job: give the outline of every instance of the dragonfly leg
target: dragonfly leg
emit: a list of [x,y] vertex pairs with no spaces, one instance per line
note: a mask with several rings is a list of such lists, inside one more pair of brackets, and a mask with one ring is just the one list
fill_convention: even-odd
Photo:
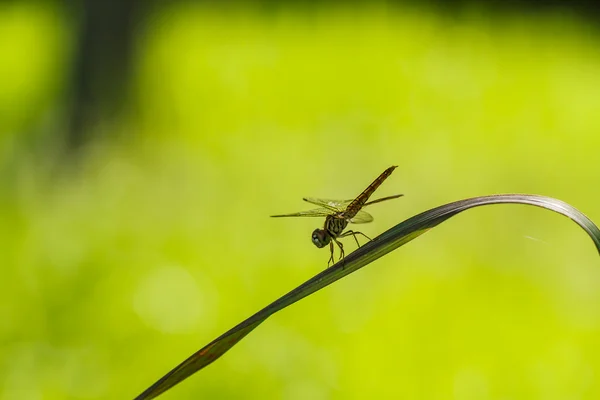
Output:
[[342,260],[344,258],[345,254],[343,247],[343,244],[334,238],[335,243],[339,246],[340,250],[340,256],[339,260]]
[[331,241],[330,244],[330,257],[328,263],[328,268],[330,263],[333,265],[335,263],[334,258],[334,248],[333,241]]
[[338,237],[345,237],[351,235],[352,235],[356,242],[358,247],[360,247],[360,245],[356,237],[357,234],[359,234],[363,236],[369,240],[370,242],[372,239],[368,237],[368,236],[361,232],[349,230],[345,232],[341,235]]

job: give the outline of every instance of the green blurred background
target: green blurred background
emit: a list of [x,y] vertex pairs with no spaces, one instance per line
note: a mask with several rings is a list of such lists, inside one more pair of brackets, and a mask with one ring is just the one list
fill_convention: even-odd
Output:
[[[303,196],[349,198],[358,194],[388,165],[400,166],[378,191],[378,196],[405,193],[402,199],[372,207],[376,221],[360,229],[371,237],[423,210],[465,197],[512,192],[544,194],[567,201],[600,223],[598,150],[600,143],[600,58],[597,22],[569,9],[494,8],[471,3],[449,8],[415,3],[311,2],[296,4],[156,2],[128,22],[132,35],[79,62],[83,50],[93,52],[96,46],[85,42],[85,8],[54,2],[0,2],[0,338],[0,399],[130,399],[200,347],[326,267],[328,253],[311,245],[310,233],[323,222],[315,219],[268,219],[268,215],[304,210]],[[343,280],[272,317],[217,362],[160,397],[166,399],[600,399],[600,262],[591,240],[570,220],[533,207],[509,205],[488,207],[467,212]]]

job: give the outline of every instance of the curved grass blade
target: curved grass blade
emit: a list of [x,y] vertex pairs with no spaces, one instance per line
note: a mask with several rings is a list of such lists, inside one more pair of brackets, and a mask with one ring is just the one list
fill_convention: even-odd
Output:
[[477,197],[458,201],[437,207],[412,217],[393,227],[345,257],[345,259],[315,276],[228,331],[195,353],[138,396],[134,400],[146,400],[154,398],[216,360],[271,315],[355,271],[412,240],[453,216],[467,209],[484,205],[513,203],[531,205],[554,211],[571,219],[584,229],[591,238],[600,254],[600,230],[590,219],[572,206],[560,200],[538,195],[516,194],[505,194]]

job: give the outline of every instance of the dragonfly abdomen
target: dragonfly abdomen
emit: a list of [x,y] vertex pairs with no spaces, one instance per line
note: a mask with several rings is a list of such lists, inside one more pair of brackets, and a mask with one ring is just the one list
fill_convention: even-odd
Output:
[[360,210],[368,200],[375,190],[382,184],[384,180],[388,178],[397,166],[392,166],[387,169],[383,172],[353,201],[348,205],[346,209],[343,213],[343,217],[346,219],[350,219],[354,217]]

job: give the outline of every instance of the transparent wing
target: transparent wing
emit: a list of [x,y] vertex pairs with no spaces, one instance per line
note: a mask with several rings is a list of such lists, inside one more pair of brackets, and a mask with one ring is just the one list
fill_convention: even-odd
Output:
[[385,197],[370,201],[364,204],[364,206],[366,206],[389,200],[399,198],[399,197],[403,197],[403,194],[396,194],[398,195],[394,195]]
[[[337,212],[345,210],[345,208],[355,199],[342,200],[314,198],[306,197],[308,198],[303,198],[303,200],[316,205],[323,207],[328,208]],[[363,207],[380,202],[398,198],[403,196],[402,194],[398,194],[381,198],[374,200],[365,203]]]
[[363,223],[367,223],[372,222],[374,218],[368,213],[364,211],[360,210],[351,220],[350,218],[350,222],[357,224]]
[[314,209],[300,212],[280,215],[273,215],[270,217],[325,217],[329,215],[334,213],[336,211],[333,211],[329,208],[316,208],[318,209]]
[[[346,207],[355,199],[343,200],[327,199],[306,197],[302,200],[320,206],[320,208],[294,213],[279,215],[274,215],[270,217],[325,217],[329,215],[344,211]],[[366,223],[373,221],[373,217],[368,213],[361,210],[349,221],[357,224]],[[394,195],[367,202],[364,206],[396,198],[403,196],[401,195]]]
[[349,204],[353,201],[352,199],[348,200],[341,200],[327,199],[313,198],[307,197],[302,199],[305,201],[322,207],[328,208],[333,211],[338,212],[343,211],[347,206]]

